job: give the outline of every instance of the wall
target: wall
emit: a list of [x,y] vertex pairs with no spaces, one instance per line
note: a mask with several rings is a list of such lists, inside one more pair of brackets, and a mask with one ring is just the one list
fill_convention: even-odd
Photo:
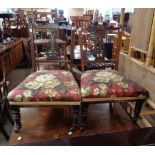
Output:
[[68,11],[68,16],[82,16],[84,11],[84,9],[82,8],[70,8]]
[[145,64],[136,60],[133,58],[129,58],[126,54],[122,53],[120,53],[119,62],[119,69],[118,69],[123,76],[132,80],[136,82],[147,89],[149,91],[150,97],[155,103],[155,69],[151,67],[147,66],[145,66]]
[[82,16],[84,12],[84,9],[82,8],[69,8],[67,13],[65,13],[66,17],[69,18],[69,22],[72,23],[71,19],[70,21],[70,16]]

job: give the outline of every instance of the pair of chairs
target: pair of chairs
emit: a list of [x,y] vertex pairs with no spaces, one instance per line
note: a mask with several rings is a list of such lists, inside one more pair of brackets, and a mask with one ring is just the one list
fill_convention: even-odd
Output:
[[83,130],[85,129],[87,122],[88,104],[101,103],[130,102],[136,102],[135,107],[135,111],[133,119],[135,123],[136,122],[140,112],[143,103],[147,97],[148,93],[144,88],[138,85],[132,81],[128,80],[123,77],[116,71],[112,70],[108,71],[104,70],[90,70],[83,72],[81,77],[80,84],[80,89],[71,71],[61,70],[43,70],[41,71],[37,71],[31,74],[22,82],[8,94],[8,98],[12,107],[14,111],[14,116],[16,125],[15,126],[15,132],[18,132],[22,126],[20,112],[19,107],[31,107],[46,106],[55,107],[53,106],[62,107],[72,107],[72,123],[70,131],[74,131],[78,126],[79,114],[79,108],[80,110],[80,129]]
[[5,73],[4,75],[3,73],[0,69],[0,132],[2,132],[2,133],[7,140],[9,140],[9,136],[7,132],[4,127],[4,116],[7,116],[8,119],[13,126],[14,122],[11,117],[9,110],[9,103],[7,97],[8,92],[7,85],[5,77]]

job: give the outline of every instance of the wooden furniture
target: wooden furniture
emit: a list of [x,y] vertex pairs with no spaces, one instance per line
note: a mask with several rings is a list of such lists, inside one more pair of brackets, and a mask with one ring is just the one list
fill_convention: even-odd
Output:
[[5,77],[5,75],[2,71],[1,69],[0,71],[0,132],[2,132],[2,133],[7,140],[9,140],[9,136],[6,131],[4,127],[4,125],[3,118],[5,114],[9,120],[13,126],[14,122],[11,117],[9,110],[9,103],[7,97],[8,92],[7,85]]
[[0,13],[0,18],[3,18],[2,24],[3,28],[3,39],[6,39],[8,37],[13,37],[13,36],[10,25],[10,18],[13,18],[13,14],[11,13]]
[[82,15],[85,16],[90,16],[92,21],[93,19],[94,10],[87,10],[85,14]]
[[[72,32],[72,36],[71,53],[71,64],[72,66],[76,66],[83,72],[84,70],[91,69],[104,68],[108,66],[106,65],[112,66],[110,67],[115,68],[115,60],[113,60],[103,61],[107,58],[105,58],[104,47],[104,41],[102,40],[106,39],[106,31],[104,28],[98,27],[97,28],[95,27],[96,28],[89,30],[91,31],[83,31],[83,29],[77,32],[73,30]],[[80,45],[77,45],[78,44]]]
[[136,102],[133,119],[134,122],[136,122],[139,116],[142,106],[143,102],[145,101],[148,96],[148,94],[147,90],[142,87],[138,85],[134,82],[123,77],[116,71],[94,70],[84,71],[81,77],[81,94],[82,98],[81,105],[81,130],[84,130],[87,123],[87,116],[88,106],[89,104],[102,103],[109,103],[126,102],[124,103],[132,102]]
[[72,126],[70,130],[70,131],[74,131],[76,128],[78,124],[78,115],[79,107],[81,100],[80,90],[71,72],[63,70],[44,70],[40,71],[37,71],[28,76],[28,77],[15,88],[8,94],[8,99],[14,111],[15,121],[16,125],[15,126],[15,132],[18,132],[22,126],[20,118],[21,118],[20,113],[20,107],[35,107],[42,106],[40,107],[47,106],[54,107],[56,106],[62,108],[66,107],[66,108],[70,107],[73,108],[73,112],[72,117],[73,117]]
[[25,37],[25,38],[29,37],[29,31],[28,24],[26,19],[26,15],[19,13],[17,15],[16,13],[16,18],[14,18],[10,19],[10,27],[13,34],[13,37],[20,38]]
[[117,63],[117,67],[118,69],[119,58],[119,54],[121,50],[122,44],[122,32],[118,32],[118,34],[114,37],[113,42],[112,56],[112,59],[116,59]]
[[[51,34],[49,37],[49,39],[39,39],[33,40],[33,37],[31,37],[31,42],[32,44],[31,49],[33,56],[33,60],[34,68],[35,68],[39,69],[40,64],[44,63],[48,63],[52,65],[54,63],[55,64],[61,63],[65,64],[64,67],[66,67],[68,60],[67,62],[66,50],[66,46],[67,42],[59,39],[55,39],[54,34]],[[39,49],[39,44],[41,47],[41,49]],[[34,47],[33,45],[34,43]]]
[[66,47],[67,42],[60,39],[56,38],[56,32],[57,28],[55,24],[52,24],[46,23],[42,25],[38,24],[36,24],[34,20],[33,13],[32,14],[32,20],[33,26],[31,36],[31,46],[33,65],[35,70],[38,69],[39,69],[39,65],[43,63],[47,63],[51,65],[54,63],[58,64],[59,63],[64,64],[65,68],[67,64]]
[[11,72],[21,60],[23,56],[22,44],[23,40],[21,39],[17,39],[14,43],[6,45],[5,45],[1,48],[0,49],[0,69],[7,74]]
[[76,29],[80,28],[87,29],[90,24],[91,18],[91,16],[71,16],[70,18],[72,21],[72,25],[76,27]]

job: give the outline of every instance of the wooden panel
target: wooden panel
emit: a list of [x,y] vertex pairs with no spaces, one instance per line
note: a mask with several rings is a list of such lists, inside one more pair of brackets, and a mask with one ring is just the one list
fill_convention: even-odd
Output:
[[22,42],[21,42],[15,46],[9,53],[11,68],[17,67],[16,66],[21,60],[23,56],[22,47]]
[[134,19],[131,35],[132,40],[131,41],[131,47],[135,47],[135,48],[139,49],[145,53],[147,53],[148,49],[149,42],[151,29],[152,25],[154,11],[155,9],[153,8],[145,9],[147,8],[143,9],[139,8],[137,9],[135,9],[134,18]]
[[11,71],[11,67],[10,62],[8,55],[9,54],[5,54],[2,58],[1,56],[0,62],[1,60],[1,68],[3,71],[4,72],[7,74],[8,73]]
[[18,41],[10,45],[4,46],[4,47],[0,49],[0,69],[7,74],[12,71],[15,67],[21,60],[23,56],[22,43],[22,39],[19,39]]

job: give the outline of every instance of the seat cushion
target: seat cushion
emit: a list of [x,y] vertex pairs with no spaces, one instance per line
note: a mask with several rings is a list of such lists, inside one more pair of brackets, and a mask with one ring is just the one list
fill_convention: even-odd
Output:
[[114,71],[96,70],[89,70],[91,71],[86,71],[82,74],[81,79],[81,92],[82,98],[102,98],[127,97],[136,97],[141,96],[139,95],[145,96],[148,94],[147,90],[146,90],[142,87],[138,85],[134,82],[130,80],[125,79],[125,78],[118,74],[118,72]]
[[81,100],[80,90],[71,72],[63,70],[42,70],[44,71],[39,71],[35,72],[30,75],[22,82],[8,94],[8,99],[13,102],[34,102],[39,101],[37,102],[56,101],[68,102],[66,101],[75,102],[80,102]]

